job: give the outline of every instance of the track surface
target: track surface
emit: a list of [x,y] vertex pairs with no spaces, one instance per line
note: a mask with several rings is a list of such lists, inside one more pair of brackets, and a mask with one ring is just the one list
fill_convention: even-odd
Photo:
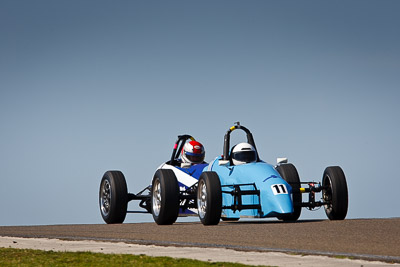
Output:
[[371,259],[376,259],[380,257],[395,261],[400,263],[400,217],[390,219],[356,219],[340,221],[316,220],[306,220],[293,223],[286,223],[279,221],[251,220],[227,223],[223,222],[216,226],[204,226],[199,223],[177,223],[167,226],[159,226],[154,223],[147,223],[108,225],[104,224],[94,225],[61,225],[39,226],[0,226],[0,236],[29,237],[39,237],[69,239],[84,239],[104,241],[122,241],[130,243],[184,246],[215,247],[222,247],[246,250],[263,251],[282,251],[315,254],[328,254],[351,256],[372,256]]

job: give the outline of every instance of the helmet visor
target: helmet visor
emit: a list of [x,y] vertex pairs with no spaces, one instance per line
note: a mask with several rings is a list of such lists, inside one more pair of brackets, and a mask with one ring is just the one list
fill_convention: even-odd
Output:
[[254,151],[241,151],[233,153],[232,158],[238,161],[245,162],[247,163],[256,161],[256,152]]
[[186,152],[186,156],[188,160],[194,163],[200,163],[204,161],[204,156],[205,158],[204,152],[203,154],[199,154]]

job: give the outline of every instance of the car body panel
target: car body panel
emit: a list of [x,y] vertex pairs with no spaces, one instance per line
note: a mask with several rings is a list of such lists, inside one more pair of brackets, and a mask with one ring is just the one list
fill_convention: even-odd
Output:
[[[242,190],[252,190],[256,189],[260,191],[260,196],[254,195],[246,195],[242,196],[242,205],[256,205],[261,204],[260,210],[256,209],[246,209],[239,211],[235,211],[231,209],[224,209],[221,216],[229,218],[250,217],[276,217],[282,214],[293,213],[293,204],[291,196],[292,188],[279,174],[272,165],[262,161],[235,166],[230,164],[226,165],[219,165],[220,157],[212,162],[207,170],[217,172],[224,190],[222,191],[230,191],[234,189],[233,185],[244,185],[239,187]],[[231,194],[223,193],[223,206],[230,206],[234,204],[234,198]]]

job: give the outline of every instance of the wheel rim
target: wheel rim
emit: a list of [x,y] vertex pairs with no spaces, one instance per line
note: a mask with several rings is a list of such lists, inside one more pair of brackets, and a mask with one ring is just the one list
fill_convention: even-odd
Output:
[[104,180],[102,186],[101,194],[100,198],[101,204],[101,211],[104,216],[108,216],[110,211],[111,201],[111,186],[109,181],[108,180]]
[[204,218],[206,213],[207,203],[207,189],[206,185],[203,180],[199,182],[198,193],[197,199],[198,213],[200,218]]
[[329,176],[326,176],[326,178],[323,186],[328,188],[326,189],[324,189],[322,193],[323,195],[323,201],[328,203],[324,206],[327,213],[330,213],[332,210],[332,185],[331,180]]
[[153,199],[152,204],[153,214],[156,216],[158,216],[160,212],[161,206],[161,188],[159,180],[157,180],[154,182],[153,189]]

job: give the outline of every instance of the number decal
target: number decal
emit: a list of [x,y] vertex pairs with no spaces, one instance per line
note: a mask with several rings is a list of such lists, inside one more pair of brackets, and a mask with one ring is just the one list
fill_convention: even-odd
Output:
[[271,185],[271,188],[274,194],[274,195],[283,194],[288,194],[286,186],[283,184],[273,184],[275,185]]

